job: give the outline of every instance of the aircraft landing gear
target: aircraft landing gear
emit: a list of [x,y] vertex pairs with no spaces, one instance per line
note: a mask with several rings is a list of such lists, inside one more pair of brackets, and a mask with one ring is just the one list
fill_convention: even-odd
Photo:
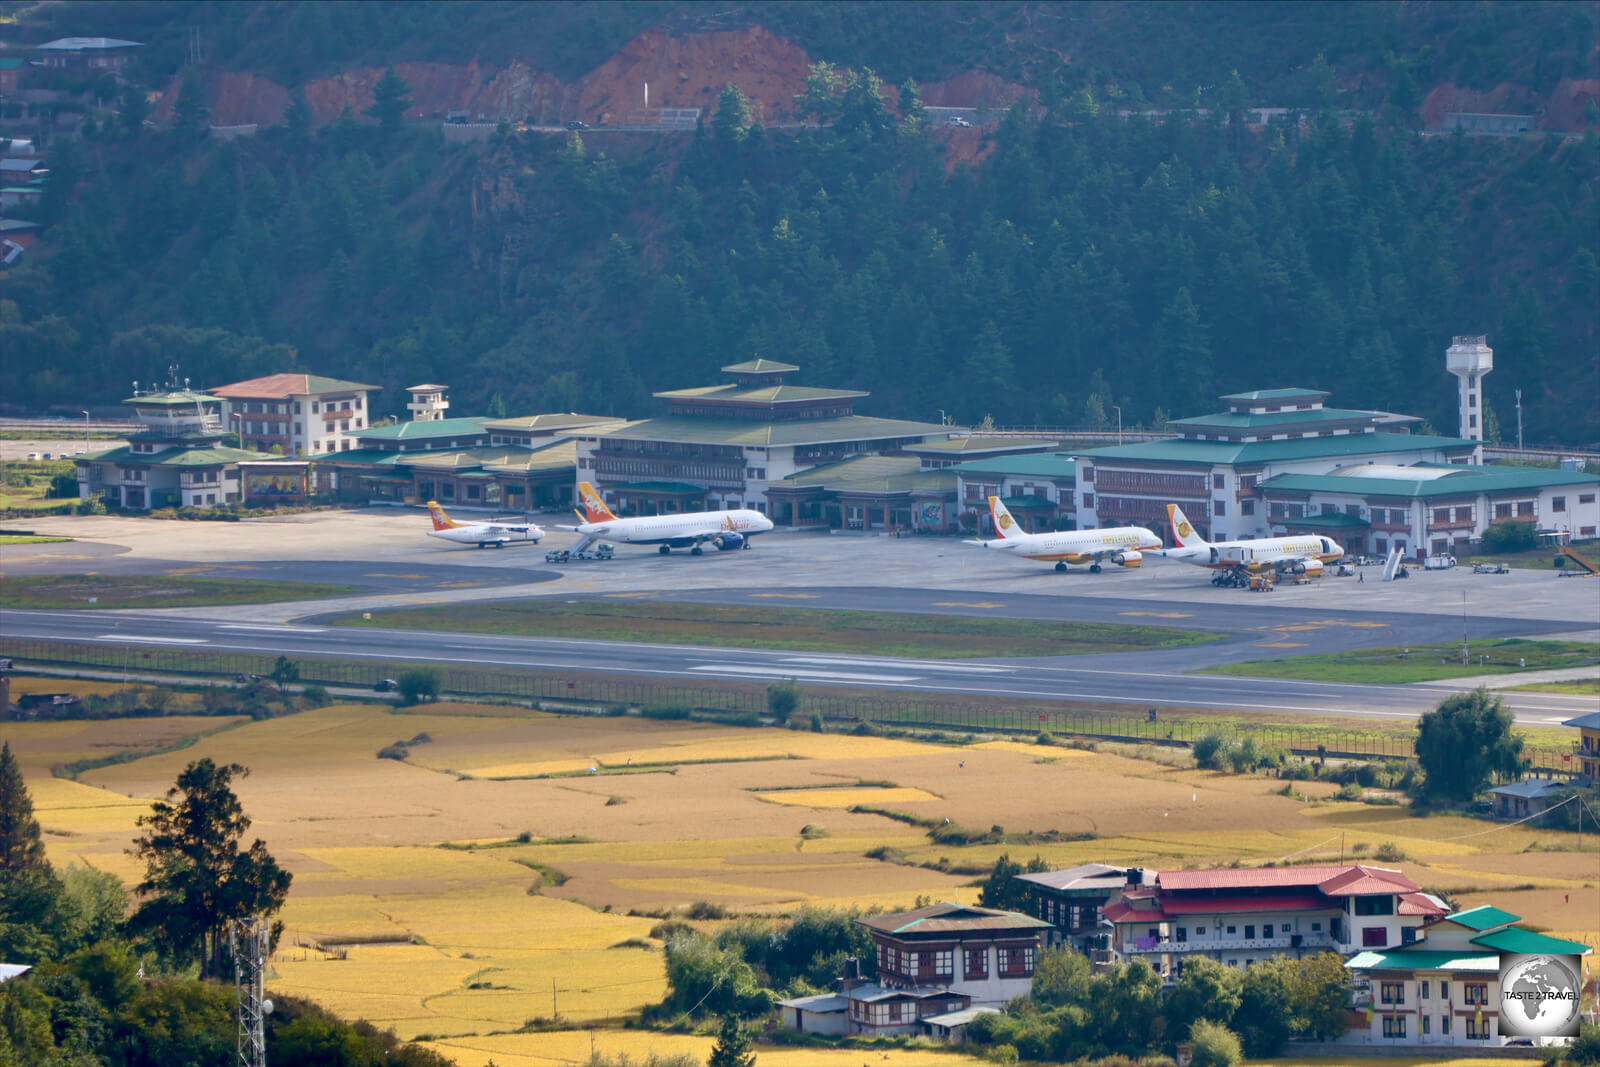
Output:
[[1098,563],[1092,563],[1089,568],[1090,573],[1097,574],[1101,572],[1101,565]]
[[695,556],[699,556],[703,554],[703,550],[700,546],[696,545],[691,550],[691,554]]
[[658,549],[659,554],[664,555],[670,554],[671,550],[670,546],[663,544]]
[[1057,562],[1054,569],[1058,573],[1065,573],[1067,570],[1067,565],[1063,562]]

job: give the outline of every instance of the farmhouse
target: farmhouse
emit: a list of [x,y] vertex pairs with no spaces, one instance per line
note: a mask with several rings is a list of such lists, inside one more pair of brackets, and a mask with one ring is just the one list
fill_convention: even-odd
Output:
[[1356,1009],[1361,1014],[1341,1042],[1359,1045],[1503,1046],[1508,1041],[1499,1024],[1501,954],[1588,955],[1593,951],[1587,946],[1512,927],[1521,917],[1491,906],[1483,906],[1444,917],[1429,928],[1423,940],[1395,949],[1361,951],[1345,964],[1357,981]]
[[1176,980],[1185,959],[1202,954],[1236,968],[1275,956],[1299,957],[1329,950],[1346,955],[1364,948],[1382,948],[1415,942],[1424,925],[1448,911],[1439,899],[1424,892],[1399,870],[1362,865],[1130,872],[1128,886],[1101,913],[1114,930],[1111,947],[1123,958],[1145,958],[1170,980]]
[[1574,754],[1580,765],[1580,776],[1593,784],[1600,784],[1600,712],[1594,712],[1564,721],[1563,725],[1577,728],[1580,733],[1579,739],[1573,743]]
[[1128,883],[1130,872],[1125,868],[1098,863],[1091,863],[1069,869],[1016,876],[1016,880],[1028,886],[1034,915],[1052,925],[1048,937],[1050,945],[1070,945],[1080,951],[1091,952],[1100,947],[1108,929],[1101,922],[1102,911],[1109,902],[1120,895]]

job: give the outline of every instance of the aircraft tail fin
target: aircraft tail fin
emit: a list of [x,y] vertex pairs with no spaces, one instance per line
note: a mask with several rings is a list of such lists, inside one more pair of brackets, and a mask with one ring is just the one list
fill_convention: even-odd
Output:
[[1185,548],[1204,547],[1209,543],[1196,532],[1178,505],[1169,503],[1167,507],[1170,523],[1174,538],[1178,545]]
[[598,493],[590,483],[584,481],[579,483],[580,495],[588,523],[614,521],[617,517],[609,508]]
[[434,530],[439,531],[461,527],[465,524],[457,522],[449,517],[442,507],[435,501],[430,500],[427,504]]
[[1002,539],[1016,538],[1024,532],[1009,511],[998,497],[990,496],[988,500],[993,522],[997,535]]

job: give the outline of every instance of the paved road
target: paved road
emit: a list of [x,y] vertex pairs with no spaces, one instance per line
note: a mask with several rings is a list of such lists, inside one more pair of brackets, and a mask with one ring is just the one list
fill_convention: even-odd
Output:
[[[1184,674],[1155,662],[1163,653],[1137,653],[1021,660],[926,661],[766,650],[632,644],[600,641],[341,628],[310,624],[285,625],[205,619],[170,614],[8,611],[7,629],[41,638],[306,656],[336,656],[470,666],[521,667],[681,678],[767,680],[795,677],[805,685],[870,687],[984,696],[1000,695],[1045,700],[1074,700],[1179,707],[1236,709],[1381,718],[1413,718],[1441,699],[1437,689]],[[1550,726],[1594,708],[1595,698],[1543,693],[1506,693],[1505,698],[1521,723]]]

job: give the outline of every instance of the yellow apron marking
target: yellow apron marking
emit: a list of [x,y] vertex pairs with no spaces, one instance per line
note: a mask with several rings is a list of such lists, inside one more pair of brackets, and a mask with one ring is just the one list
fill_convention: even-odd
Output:
[[1281,641],[1277,642],[1264,642],[1258,643],[1258,647],[1274,647],[1281,648],[1306,647],[1306,643],[1298,642],[1290,642]]
[[795,599],[819,599],[820,595],[815,594],[797,593],[761,593],[749,595],[753,598],[772,598]]
[[945,602],[932,602],[930,606],[963,607],[990,609],[999,608],[1004,606],[1003,604],[994,602],[972,602],[949,601]]
[[1172,612],[1132,611],[1125,611],[1118,614],[1125,616],[1165,618],[1172,619],[1192,617],[1192,613]]

